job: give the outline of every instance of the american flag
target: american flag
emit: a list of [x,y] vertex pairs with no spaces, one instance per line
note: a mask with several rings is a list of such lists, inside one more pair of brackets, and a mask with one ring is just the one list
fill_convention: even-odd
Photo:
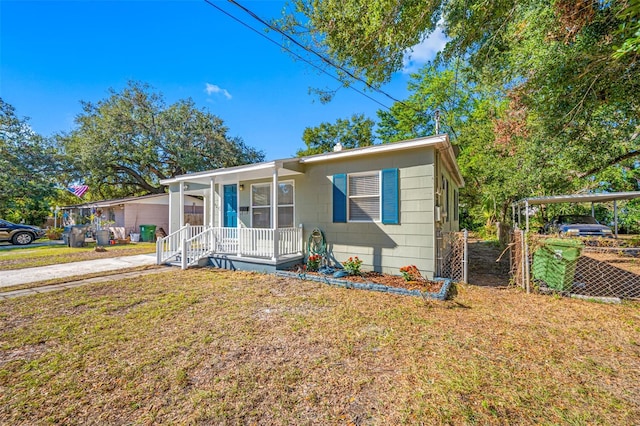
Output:
[[89,187],[86,185],[78,185],[74,186],[71,186],[66,189],[75,195],[80,198],[88,191]]

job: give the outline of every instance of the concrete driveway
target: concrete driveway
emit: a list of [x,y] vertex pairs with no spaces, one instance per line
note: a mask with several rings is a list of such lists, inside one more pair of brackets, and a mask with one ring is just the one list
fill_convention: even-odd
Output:
[[[53,265],[5,271],[0,272],[0,288],[47,280],[95,273],[100,272],[104,272],[143,266],[152,265],[156,263],[156,253],[108,258],[84,261]],[[32,247],[32,245],[26,247]]]

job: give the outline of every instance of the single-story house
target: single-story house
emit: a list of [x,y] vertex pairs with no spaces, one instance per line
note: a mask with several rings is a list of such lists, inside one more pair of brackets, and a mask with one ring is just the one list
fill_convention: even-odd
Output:
[[[436,272],[438,253],[437,235],[439,231],[459,231],[458,199],[459,189],[464,183],[447,134],[416,139],[353,149],[336,148],[333,152],[303,157],[278,160],[177,176],[160,182],[169,186],[169,235],[158,243],[158,264],[179,260],[183,268],[199,263],[231,268],[267,271],[287,268],[296,263],[302,263],[308,254],[311,233],[316,229],[322,231],[329,261],[333,263],[357,256],[363,261],[362,269],[398,275],[400,266],[416,265],[423,275],[432,278]],[[184,210],[188,195],[196,195],[204,198],[204,224],[200,227],[186,226]]]
[[[169,193],[97,201],[61,207],[62,224],[66,226],[76,224],[88,223],[90,215],[101,218],[115,234],[117,238],[125,238],[131,233],[140,233],[140,225],[155,225],[158,229],[162,227],[167,233],[169,229]],[[186,220],[193,224],[198,225],[202,224],[203,202],[202,197],[186,196],[183,203]]]

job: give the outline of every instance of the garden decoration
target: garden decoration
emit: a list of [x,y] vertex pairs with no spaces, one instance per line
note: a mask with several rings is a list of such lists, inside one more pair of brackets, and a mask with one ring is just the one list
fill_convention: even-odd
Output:
[[327,255],[325,237],[323,233],[320,229],[316,228],[311,232],[308,243],[309,256],[318,255],[321,259],[319,263],[321,265],[326,262],[323,262]]

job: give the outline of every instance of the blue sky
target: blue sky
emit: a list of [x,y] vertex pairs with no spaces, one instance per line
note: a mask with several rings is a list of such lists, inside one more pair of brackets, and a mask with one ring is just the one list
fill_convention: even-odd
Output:
[[[202,1],[60,1],[0,0],[0,96],[15,108],[19,117],[29,117],[32,129],[45,136],[73,129],[75,116],[81,112],[80,100],[97,102],[107,97],[109,87],[120,91],[130,79],[149,83],[171,103],[179,99],[192,98],[197,105],[222,118],[233,136],[239,136],[249,145],[264,151],[268,160],[293,156],[297,150],[304,147],[301,137],[304,128],[361,113],[375,120],[379,105],[349,89],[340,89],[334,101],[323,105],[309,92],[309,88],[337,89],[337,82],[284,52],[279,48]],[[404,71],[397,74],[383,89],[398,99],[405,99],[408,74],[433,55],[445,42],[439,33],[416,48]],[[239,2],[265,19],[277,17],[285,5],[284,1],[244,1]],[[262,31],[258,23],[225,0],[214,3]],[[391,101],[378,94],[368,93],[390,107]]]

